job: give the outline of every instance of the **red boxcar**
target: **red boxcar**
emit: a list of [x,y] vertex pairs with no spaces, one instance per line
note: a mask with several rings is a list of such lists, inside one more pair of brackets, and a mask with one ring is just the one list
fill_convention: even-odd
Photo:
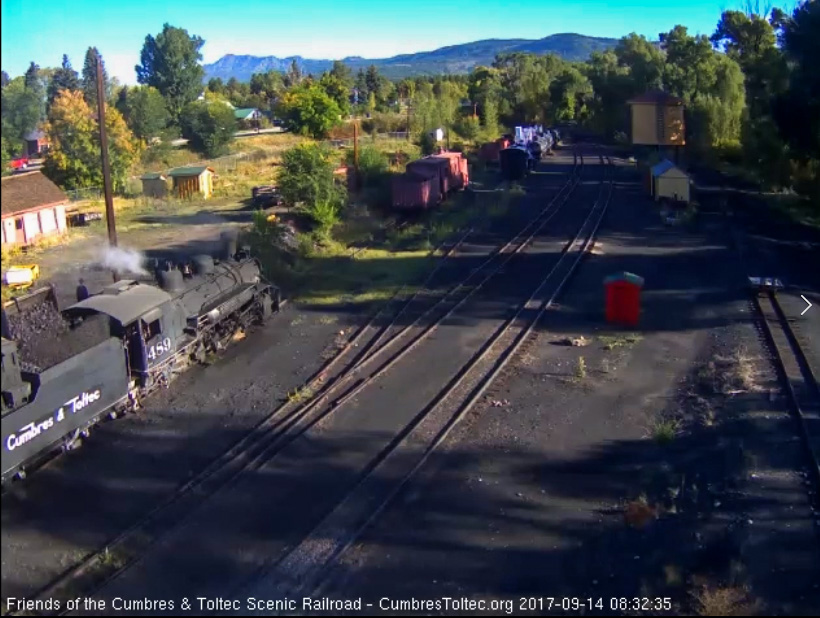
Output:
[[459,190],[464,188],[468,182],[468,174],[465,174],[466,166],[466,160],[461,152],[443,152],[434,156],[448,159],[450,165],[449,169],[450,181],[450,189]]
[[468,162],[466,158],[462,156],[460,163],[460,169],[462,177],[463,182],[463,186],[466,187],[469,183],[469,173]]
[[442,196],[447,195],[452,188],[450,174],[450,160],[442,157],[430,156],[409,163],[406,167],[407,172],[414,173],[418,173],[426,176],[432,174],[438,178],[439,184],[439,189]]
[[425,209],[433,207],[441,200],[440,183],[439,175],[432,169],[420,169],[415,172],[411,171],[394,177],[392,183],[392,206],[397,209]]

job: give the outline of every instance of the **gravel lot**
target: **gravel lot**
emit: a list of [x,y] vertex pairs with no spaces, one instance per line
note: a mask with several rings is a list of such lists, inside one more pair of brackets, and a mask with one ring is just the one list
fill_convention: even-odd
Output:
[[[554,613],[562,613],[559,604],[548,609],[548,598],[602,599],[604,609],[584,613],[612,613],[611,598],[668,598],[677,612],[763,611],[783,614],[810,613],[820,606],[818,542],[802,473],[805,462],[783,402],[769,394],[778,390],[745,295],[742,266],[725,246],[723,235],[705,219],[698,234],[664,227],[633,184],[621,184],[597,245],[558,309],[545,319],[539,339],[482,405],[478,406],[418,477],[337,564],[321,592],[337,599],[362,598],[378,609],[380,600],[504,599],[511,602],[513,613]],[[643,322],[634,332],[608,329],[602,322],[602,277],[626,269],[646,277]],[[585,336],[588,346],[562,345],[565,337]]]
[[[504,277],[506,288],[494,286],[471,301],[431,337],[429,344],[347,406],[337,409],[329,419],[283,449],[271,462],[244,476],[231,487],[215,495],[187,521],[185,526],[172,532],[138,564],[102,590],[98,598],[158,598],[229,595],[264,564],[298,542],[348,490],[371,459],[420,411],[458,368],[477,349],[518,298],[529,289],[532,278]],[[499,241],[492,232],[485,237],[472,238],[469,254],[455,259],[450,272],[442,275],[447,280],[470,271]],[[544,183],[543,189],[534,191],[514,220],[525,216],[527,210],[543,207],[549,191],[546,186],[558,183],[561,179],[534,179],[534,184]],[[546,262],[561,245],[549,241],[521,260],[530,269]],[[564,236],[584,211],[567,208],[565,222],[552,228],[546,237]],[[596,183],[583,191],[590,203]]]

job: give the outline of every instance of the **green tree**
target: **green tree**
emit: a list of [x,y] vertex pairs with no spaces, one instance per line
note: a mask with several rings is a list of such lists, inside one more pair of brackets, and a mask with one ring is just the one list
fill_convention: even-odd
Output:
[[62,58],[61,67],[56,70],[49,83],[47,95],[47,106],[50,106],[54,99],[61,90],[77,90],[81,87],[78,73],[73,69],[69,60],[68,56],[64,54]]
[[166,128],[170,119],[164,100],[158,90],[149,86],[138,86],[125,90],[124,104],[120,109],[129,127],[137,138],[144,141],[148,141],[152,138],[160,136]]
[[32,62],[24,75],[24,82],[26,91],[30,94],[31,100],[37,102],[38,117],[35,126],[40,123],[45,119],[46,99],[47,86],[44,71],[40,69],[39,65]]
[[481,121],[485,133],[485,137],[490,140],[494,139],[498,137],[499,129],[499,119],[497,103],[492,99],[488,99],[484,104],[481,115]]
[[321,201],[340,203],[344,197],[344,189],[338,186],[334,178],[334,167],[332,153],[327,149],[315,144],[302,144],[284,152],[277,179],[278,186],[285,203],[290,206],[301,204],[309,206]]
[[295,58],[294,58],[284,78],[284,83],[286,87],[291,88],[299,85],[304,80],[304,75]]
[[405,78],[399,82],[397,87],[398,95],[402,100],[406,102],[413,98],[415,91],[415,83],[413,80]]
[[284,120],[289,129],[299,134],[319,138],[326,136],[333,127],[340,124],[342,112],[337,104],[323,89],[316,85],[303,85],[292,89],[284,95],[277,105],[277,115]]
[[336,102],[343,116],[347,116],[350,111],[349,95],[350,91],[343,81],[331,73],[327,72],[323,74],[318,83],[319,87],[332,99]]
[[97,61],[98,57],[102,61],[103,87],[107,101],[111,95],[111,83],[105,68],[105,64],[100,53],[96,47],[89,47],[85,56],[82,72],[82,89],[86,100],[92,110],[97,110]]
[[162,32],[155,36],[147,35],[141,53],[141,63],[135,67],[138,83],[156,88],[164,98],[173,122],[179,122],[184,107],[196,99],[201,92],[204,71],[200,63],[202,57],[200,50],[204,44],[204,40],[198,36],[188,34],[187,30],[173,27],[165,23]]
[[284,89],[283,78],[281,72],[270,70],[264,73],[252,74],[250,82],[250,91],[252,95],[258,96],[263,103],[258,106],[270,110],[272,110],[274,104]]
[[644,37],[632,33],[620,39],[614,50],[620,66],[628,68],[632,94],[642,93],[647,91],[661,88],[663,84],[664,64],[664,57],[662,51]]
[[366,75],[364,69],[359,69],[355,77],[354,87],[357,92],[357,103],[360,104],[367,102],[369,93]]
[[22,151],[23,140],[26,134],[37,128],[41,119],[41,101],[37,91],[27,88],[25,84],[25,78],[21,76],[12,79],[6,87],[2,89],[2,103],[0,103],[0,112],[2,116],[2,136],[6,153],[10,157],[15,156]]
[[215,77],[209,79],[207,86],[207,90],[213,93],[221,94],[225,92],[225,85],[223,81],[220,77]]
[[781,96],[777,103],[777,123],[783,136],[798,155],[805,159],[811,158],[820,159],[820,64],[817,59],[820,55],[820,4],[816,0],[804,2],[796,8],[791,18],[785,22],[783,38],[785,51],[792,69],[789,81],[788,91]]
[[232,108],[222,102],[197,100],[189,103],[184,107],[180,116],[180,126],[183,137],[189,140],[193,148],[209,157],[215,157],[224,154],[227,150],[227,146],[233,141],[236,128],[236,120]]
[[592,86],[588,78],[575,66],[567,66],[555,79],[550,86],[551,116],[554,121],[561,123],[576,120],[585,116],[587,105],[592,94]]
[[380,84],[380,75],[376,66],[372,64],[367,69],[365,73],[365,83],[368,95],[371,94],[378,95]]
[[329,74],[336,79],[346,88],[348,92],[353,88],[355,81],[350,68],[344,63],[338,60],[334,61]]
[[[44,163],[44,172],[59,185],[68,189],[99,186],[103,184],[100,156],[98,125],[90,108],[80,91],[62,90],[51,105],[45,131],[49,138],[51,146]],[[112,182],[115,190],[123,190],[128,174],[139,155],[139,145],[116,108],[106,108],[106,126]]]
[[740,137],[739,131],[745,104],[744,82],[742,72],[736,61],[715,51],[706,36],[691,36],[685,27],[677,26],[669,32],[659,35],[667,57],[664,79],[667,90],[683,99],[687,110],[687,143],[696,150],[703,151],[717,145],[736,142]]
[[458,119],[454,125],[454,131],[464,139],[472,141],[477,139],[481,130],[480,122],[478,118],[471,116],[466,116]]

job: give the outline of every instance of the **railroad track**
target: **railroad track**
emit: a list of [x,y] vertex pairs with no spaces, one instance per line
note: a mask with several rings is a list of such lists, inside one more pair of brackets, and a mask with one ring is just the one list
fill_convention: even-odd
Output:
[[243,598],[248,595],[264,598],[297,598],[301,595],[320,595],[323,582],[332,565],[393,500],[466,415],[484,395],[493,383],[533,336],[536,326],[564,289],[582,260],[594,243],[595,236],[610,203],[614,186],[612,160],[600,155],[601,164],[607,161],[607,177],[602,182],[595,203],[576,234],[563,248],[557,260],[526,301],[520,304],[514,315],[503,323],[436,396],[425,409],[408,424],[368,467],[358,483],[325,519],[320,522],[298,545],[281,559],[260,569],[250,585],[246,583],[234,591],[228,598]]
[[755,294],[753,301],[754,309],[759,316],[764,336],[772,352],[776,368],[783,385],[791,411],[797,423],[799,434],[805,450],[812,479],[815,485],[813,496],[815,514],[820,514],[820,391],[817,376],[806,355],[774,291],[767,291],[762,294]]
[[[462,281],[447,291],[438,293],[424,292],[446,261],[470,235],[471,230],[437,247],[432,253],[441,252],[445,257],[412,295],[402,289],[347,342],[344,347],[313,376],[298,396],[292,397],[256,426],[249,434],[137,522],[30,598],[34,600],[73,598],[79,591],[84,594],[97,590],[135,564],[160,537],[180,524],[204,501],[243,473],[263,465],[297,437],[353,397],[407,355],[434,331],[437,326],[461,306],[512,258],[521,252],[546,225],[567,201],[580,180],[583,158],[578,155],[571,176],[550,202],[522,231],[491,255]],[[403,340],[407,344],[370,372],[365,371]],[[399,320],[403,315],[416,316],[408,325],[402,325]],[[379,318],[392,315],[384,326],[379,326]]]

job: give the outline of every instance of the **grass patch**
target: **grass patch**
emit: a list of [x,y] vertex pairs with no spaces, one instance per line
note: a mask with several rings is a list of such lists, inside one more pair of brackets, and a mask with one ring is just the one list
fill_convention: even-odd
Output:
[[311,386],[307,385],[301,388],[297,388],[292,392],[288,392],[287,395],[288,402],[293,403],[301,403],[310,399],[314,396],[315,392]]
[[582,356],[578,358],[577,363],[575,369],[575,377],[580,380],[586,379],[587,375],[587,365],[584,357]]
[[681,426],[680,421],[673,419],[658,419],[652,424],[651,431],[653,439],[660,444],[669,444],[676,438],[679,433]]
[[630,334],[611,336],[599,336],[598,338],[603,345],[604,349],[609,351],[623,347],[630,347],[642,340],[643,336],[632,333]]
[[761,387],[758,383],[758,372],[755,366],[755,358],[748,355],[745,349],[739,349],[730,356],[717,356],[698,369],[696,374],[697,386],[703,392],[710,395],[733,395],[742,393],[759,391]]

